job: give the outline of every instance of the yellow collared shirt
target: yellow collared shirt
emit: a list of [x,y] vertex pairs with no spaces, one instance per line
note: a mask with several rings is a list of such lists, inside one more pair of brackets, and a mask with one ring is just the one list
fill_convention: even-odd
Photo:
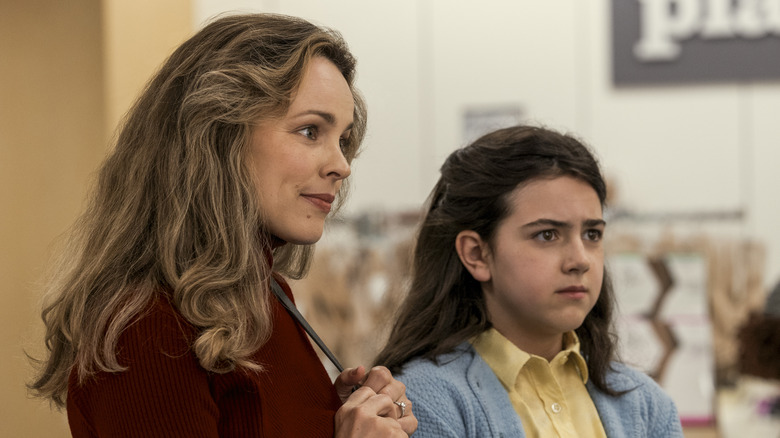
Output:
[[606,438],[606,434],[596,409],[585,386],[588,378],[587,366],[584,359],[579,352],[580,343],[574,331],[564,334],[563,350],[554,357],[550,362],[539,356],[529,354],[519,349],[495,329],[490,329],[475,338],[472,343],[475,349],[491,368],[507,391],[511,402],[521,420],[526,436],[530,438],[546,438],[550,437],[573,438]]

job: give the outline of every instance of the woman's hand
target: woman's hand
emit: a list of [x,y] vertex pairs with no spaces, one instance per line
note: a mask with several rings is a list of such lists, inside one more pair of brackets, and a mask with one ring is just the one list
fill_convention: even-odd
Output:
[[[389,370],[384,367],[373,367],[368,374],[363,366],[356,368],[347,369],[338,376],[334,384],[339,395],[344,403],[337,413],[335,419],[336,437],[408,437],[417,429],[417,420],[412,411],[411,402],[405,396],[405,386],[402,382],[395,380]],[[356,385],[362,385],[355,390]]]

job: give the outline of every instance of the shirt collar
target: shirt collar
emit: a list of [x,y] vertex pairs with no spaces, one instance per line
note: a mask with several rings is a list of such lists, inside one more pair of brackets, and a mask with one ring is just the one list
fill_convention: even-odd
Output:
[[[532,356],[519,348],[501,334],[494,328],[490,328],[474,338],[471,342],[475,349],[494,372],[505,388],[513,388],[520,371]],[[580,342],[575,332],[571,331],[564,334],[563,339],[563,350],[554,357],[553,362],[572,359],[584,383],[588,380],[587,364],[580,353]]]
[[472,341],[472,345],[482,358],[490,367],[501,382],[504,387],[508,389],[513,388],[519,372],[531,357],[528,353],[518,348],[502,335],[495,328],[491,328],[476,336]]
[[574,361],[574,363],[582,379],[583,383],[587,383],[588,377],[589,375],[586,361],[580,352],[580,342],[578,336],[573,330],[564,334],[563,341],[563,350],[553,359],[555,360],[559,357],[568,358]]

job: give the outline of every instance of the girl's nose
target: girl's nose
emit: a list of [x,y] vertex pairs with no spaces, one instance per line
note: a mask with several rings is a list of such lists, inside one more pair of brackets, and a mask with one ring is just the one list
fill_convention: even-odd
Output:
[[566,251],[566,255],[563,266],[564,272],[576,272],[583,273],[588,271],[590,266],[590,255],[582,239],[573,239],[570,245],[567,245]]

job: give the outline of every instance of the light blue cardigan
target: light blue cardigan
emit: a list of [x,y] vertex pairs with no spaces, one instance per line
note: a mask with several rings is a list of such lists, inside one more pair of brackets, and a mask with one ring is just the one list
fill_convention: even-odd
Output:
[[[521,422],[512,405],[504,388],[489,366],[467,342],[458,347],[455,352],[440,356],[438,366],[428,360],[416,359],[407,364],[396,378],[407,386],[406,396],[412,401],[413,411],[420,425],[413,438],[440,437],[464,438],[505,437],[525,437]],[[607,379],[609,386],[617,391],[632,390],[620,397],[612,397],[601,392],[588,381],[587,388],[598,411],[608,438],[650,438],[683,437],[679,416],[673,402],[653,380],[644,374],[616,363],[614,372],[608,374]]]

